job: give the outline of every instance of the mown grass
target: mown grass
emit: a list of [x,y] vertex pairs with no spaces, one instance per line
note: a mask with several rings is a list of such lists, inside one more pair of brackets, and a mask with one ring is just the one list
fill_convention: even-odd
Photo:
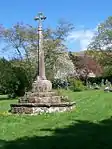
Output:
[[83,149],[81,148],[88,149],[112,149],[112,118],[111,120],[112,113],[112,93],[105,93],[102,91],[87,91],[74,93],[69,91],[61,91],[61,94],[68,95],[70,99],[77,102],[77,107],[71,112],[48,114],[34,116],[18,115],[10,115],[6,111],[10,110],[10,104],[18,101],[16,100],[0,100],[0,149],[26,149],[24,148],[31,149]]

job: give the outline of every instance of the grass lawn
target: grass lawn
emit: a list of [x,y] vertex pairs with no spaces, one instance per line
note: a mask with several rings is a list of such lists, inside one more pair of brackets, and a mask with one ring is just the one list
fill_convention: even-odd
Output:
[[0,149],[112,149],[112,117],[111,119],[112,113],[112,93],[105,93],[102,91],[87,91],[74,93],[66,90],[63,94],[67,95],[73,100],[77,102],[77,108],[71,112],[62,113],[48,114],[40,115],[36,116],[8,115],[7,113],[3,114],[3,113],[10,109],[10,103],[14,103],[18,101],[14,100],[8,100],[0,99]]

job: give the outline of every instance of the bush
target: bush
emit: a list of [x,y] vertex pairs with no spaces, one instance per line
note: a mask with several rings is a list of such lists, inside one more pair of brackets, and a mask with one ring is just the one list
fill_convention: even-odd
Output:
[[8,94],[12,93],[11,94],[15,92],[18,88],[19,83],[20,83],[18,79],[13,71],[13,69],[10,62],[4,59],[1,59],[0,62],[0,92],[3,94]]
[[13,72],[14,72],[16,76],[19,81],[19,83],[17,87],[19,88],[14,92],[17,96],[23,96],[25,92],[25,89],[29,90],[28,89],[29,86],[30,88],[30,84],[28,80],[27,75],[23,68],[21,67],[13,67]]
[[68,86],[68,82],[64,80],[60,79],[55,79],[52,81],[52,85],[54,89],[61,88],[66,89]]
[[28,91],[31,87],[31,80],[32,78],[30,76],[30,71],[26,71],[26,66],[24,62],[23,64],[18,61],[8,61],[4,59],[0,59],[0,93],[3,94],[8,94],[10,97],[14,98],[16,96],[23,96],[26,88]]
[[12,93],[8,94],[8,96],[9,100],[11,97],[11,99],[16,98],[17,95],[15,93]]
[[112,66],[111,65],[109,66],[104,67],[104,71],[103,76],[106,76],[104,77],[108,76],[112,76]]
[[72,91],[76,92],[74,91],[82,91],[86,89],[86,87],[84,86],[82,81],[78,80],[77,80],[73,78],[74,79],[69,79],[70,87],[69,87]]
[[88,78],[88,82],[90,82],[92,84],[97,83],[95,84],[101,85],[102,81],[103,80],[104,80],[104,84],[106,84],[106,80],[107,80],[112,83],[112,76],[101,76],[93,78]]

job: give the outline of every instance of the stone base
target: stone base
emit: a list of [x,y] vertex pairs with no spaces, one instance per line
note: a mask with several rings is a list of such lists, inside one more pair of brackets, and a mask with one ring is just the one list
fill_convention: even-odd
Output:
[[61,100],[60,96],[55,96],[51,97],[31,97],[28,99],[28,103],[60,103],[61,101]]
[[11,104],[11,112],[15,114],[38,114],[47,113],[60,112],[71,111],[75,106],[75,102],[68,102],[64,103],[52,103],[54,104],[48,103],[25,103]]
[[17,104],[11,104],[11,113],[20,114],[40,114],[45,113],[62,112],[69,111],[73,109],[75,105],[75,102],[70,102],[68,99],[68,97],[59,96],[58,93],[52,91],[52,83],[48,80],[42,80],[42,79],[38,77],[36,81],[33,84],[32,92],[26,92],[24,96],[23,97],[19,99],[19,103]]
[[19,99],[19,103],[58,103],[65,102],[69,102],[69,101],[68,97],[64,96],[66,97],[60,96],[55,92],[36,92],[34,93],[30,92],[25,93],[27,94],[27,95]]
[[51,81],[47,80],[43,80],[38,76],[36,81],[32,84],[32,92],[48,92],[52,90],[52,85]]

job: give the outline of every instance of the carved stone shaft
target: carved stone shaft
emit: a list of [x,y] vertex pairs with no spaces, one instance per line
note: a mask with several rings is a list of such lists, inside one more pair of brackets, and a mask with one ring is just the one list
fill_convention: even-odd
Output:
[[38,44],[40,45],[38,45],[39,51],[38,50],[39,54],[39,75],[40,79],[45,80],[46,80],[45,69],[44,55],[43,44],[43,37],[42,30],[42,26],[39,26],[38,29],[38,36],[39,40],[38,38],[39,42]]

